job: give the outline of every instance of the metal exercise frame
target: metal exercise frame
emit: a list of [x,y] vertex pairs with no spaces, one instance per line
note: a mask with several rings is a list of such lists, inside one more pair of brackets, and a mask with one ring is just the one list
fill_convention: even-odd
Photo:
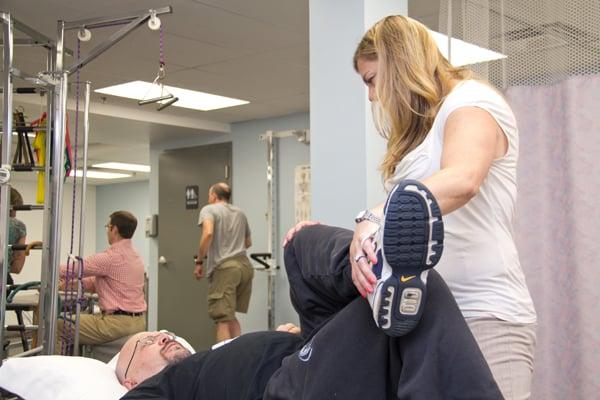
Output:
[[[46,148],[49,155],[45,164],[45,198],[43,223],[44,231],[43,236],[38,339],[39,346],[19,356],[38,354],[55,354],[56,324],[58,313],[58,281],[59,277],[63,188],[63,171],[65,147],[68,77],[88,64],[145,22],[159,15],[173,13],[170,7],[144,10],[116,16],[95,18],[68,22],[58,21],[56,42],[15,19],[10,13],[0,12],[0,20],[2,25],[3,71],[2,81],[3,105],[2,144],[0,162],[0,195],[3,200],[0,207],[0,346],[4,343],[5,334],[6,290],[6,279],[10,268],[8,264],[9,200],[9,187],[11,172],[19,171],[10,164],[13,124],[13,78],[21,79],[47,92]],[[74,53],[64,46],[65,30],[90,29],[116,25],[125,25],[83,57],[65,68],[64,55]],[[43,46],[48,50],[47,70],[36,75],[26,74],[13,66],[13,50],[15,45]],[[90,82],[85,83],[84,105],[84,136],[83,173],[80,215],[79,256],[83,253],[85,223],[84,219],[86,186],[87,152],[89,129],[89,112]],[[79,313],[80,309],[79,303],[76,308],[76,327],[75,344],[78,344]],[[13,36],[14,28],[30,37],[15,40]],[[0,365],[5,356],[0,348]],[[36,93],[36,89],[26,93]],[[82,291],[80,282],[78,292]]]
[[309,145],[310,141],[310,134],[309,130],[289,130],[277,132],[273,131],[268,131],[264,134],[259,136],[259,139],[265,141],[267,145],[267,211],[266,215],[267,223],[267,254],[261,254],[263,258],[268,259],[268,264],[258,261],[266,267],[265,270],[268,274],[268,326],[269,330],[275,330],[275,306],[274,302],[275,290],[275,278],[276,272],[279,267],[279,244],[280,242],[278,233],[279,217],[279,199],[278,195],[279,181],[278,160],[279,146],[278,139],[289,137],[296,137],[299,142]]
[[[8,264],[8,242],[10,198],[9,184],[12,170],[16,172],[22,169],[12,168],[11,162],[13,121],[12,115],[13,97],[13,78],[21,79],[47,92],[47,106],[50,111],[55,87],[53,81],[47,77],[35,76],[23,72],[13,67],[13,30],[16,29],[30,36],[31,45],[41,45],[47,49],[47,67],[51,69],[54,47],[52,41],[38,32],[17,21],[9,13],[0,13],[3,33],[3,107],[2,152],[0,162],[1,175],[5,178],[0,181],[0,195],[3,200],[0,209],[0,263],[1,267],[0,280],[0,344],[4,344],[6,300],[6,281],[10,268]],[[44,169],[34,167],[34,170],[44,170],[46,179],[45,194],[48,200],[50,190],[49,179],[52,173],[51,163],[48,159]],[[42,276],[51,254],[51,249],[47,246],[42,247]],[[52,115],[48,112],[46,144],[47,149],[50,149],[51,138],[50,129]],[[47,221],[50,216],[50,203],[46,202],[42,209],[44,210],[44,227],[48,226]],[[44,298],[48,296],[47,286],[41,285],[40,290],[40,310],[44,304]],[[45,327],[40,320],[38,332],[38,343],[42,343]],[[39,353],[44,349],[43,345],[27,351],[28,355]],[[45,231],[44,236],[44,243],[48,243],[49,235]],[[0,363],[5,354],[0,354]],[[32,209],[40,209],[36,207]]]

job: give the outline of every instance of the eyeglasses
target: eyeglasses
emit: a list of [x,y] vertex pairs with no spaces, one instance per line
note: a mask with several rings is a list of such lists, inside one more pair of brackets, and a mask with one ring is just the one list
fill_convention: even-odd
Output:
[[128,371],[136,353],[137,348],[141,343],[141,347],[143,347],[154,344],[158,338],[162,335],[166,335],[169,339],[169,341],[175,341],[177,337],[176,335],[170,332],[160,332],[156,334],[143,337],[137,340],[131,357],[129,361],[124,375],[124,379],[126,379]]

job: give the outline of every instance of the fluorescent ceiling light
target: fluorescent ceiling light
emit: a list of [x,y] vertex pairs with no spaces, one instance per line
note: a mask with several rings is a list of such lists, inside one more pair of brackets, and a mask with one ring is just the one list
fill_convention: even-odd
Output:
[[[221,96],[180,88],[164,85],[165,91],[170,93],[174,96],[180,99],[172,105],[175,107],[182,107],[197,110],[206,111],[230,107],[249,103],[248,101]],[[104,88],[96,89],[95,92],[105,94],[133,99],[140,100],[159,97],[163,94],[159,85],[143,81],[134,81]]]
[[102,163],[92,165],[93,167],[98,168],[124,170],[140,172],[150,172],[151,170],[150,166],[146,165],[115,162],[108,162]]
[[[131,174],[121,173],[109,172],[93,170],[87,170],[87,178],[102,179],[119,179],[133,176]],[[83,175],[83,170],[77,170],[77,178],[81,178]],[[73,170],[70,173],[71,178],[74,174]]]
[[[508,57],[505,55],[455,38],[451,38],[451,63],[455,66],[461,66],[500,59]],[[448,58],[448,37],[440,33],[430,30],[431,33],[437,45],[444,57]]]

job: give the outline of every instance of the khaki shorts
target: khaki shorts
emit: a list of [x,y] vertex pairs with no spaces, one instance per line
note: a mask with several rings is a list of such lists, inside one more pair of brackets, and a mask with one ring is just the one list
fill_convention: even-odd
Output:
[[254,275],[254,271],[248,258],[244,255],[226,260],[215,268],[209,278],[208,301],[208,311],[209,315],[216,323],[231,321],[235,319],[235,312],[247,313],[252,289],[252,280]]

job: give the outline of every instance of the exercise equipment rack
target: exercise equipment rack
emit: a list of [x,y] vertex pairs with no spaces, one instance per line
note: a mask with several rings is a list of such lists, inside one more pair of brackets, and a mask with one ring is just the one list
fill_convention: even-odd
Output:
[[[43,207],[29,206],[19,210],[43,210],[42,262],[39,307],[40,312],[37,333],[37,346],[16,356],[27,356],[41,353],[50,355],[55,353],[56,326],[58,313],[58,283],[60,262],[62,210],[63,196],[67,103],[69,76],[78,71],[143,24],[148,23],[151,29],[156,25],[158,15],[171,14],[173,9],[170,6],[127,13],[121,15],[72,21],[57,21],[57,39],[53,40],[16,19],[8,12],[0,12],[0,22],[2,33],[3,68],[2,73],[2,92],[3,100],[0,163],[0,196],[3,200],[0,205],[0,345],[5,341],[5,324],[7,277],[10,267],[8,263],[8,244],[10,197],[9,184],[13,173],[25,171],[45,171],[45,194]],[[16,128],[13,119],[13,94],[33,94],[42,92],[46,94],[47,119],[46,126],[46,143],[47,155],[44,167],[12,164],[12,133]],[[80,41],[84,37],[89,38],[89,29],[123,25],[123,26],[71,65],[65,66],[65,54],[74,55],[65,45],[65,31],[78,30]],[[26,73],[13,65],[14,46],[40,46],[47,51],[46,70],[35,74]],[[79,244],[79,257],[83,250],[83,242],[86,181],[87,155],[87,141],[89,130],[89,109],[90,83],[86,81],[84,94],[83,147],[84,152]],[[14,87],[15,78],[31,86],[26,88]],[[14,38],[13,30],[22,32],[28,38]],[[6,356],[0,348],[0,365]]]

